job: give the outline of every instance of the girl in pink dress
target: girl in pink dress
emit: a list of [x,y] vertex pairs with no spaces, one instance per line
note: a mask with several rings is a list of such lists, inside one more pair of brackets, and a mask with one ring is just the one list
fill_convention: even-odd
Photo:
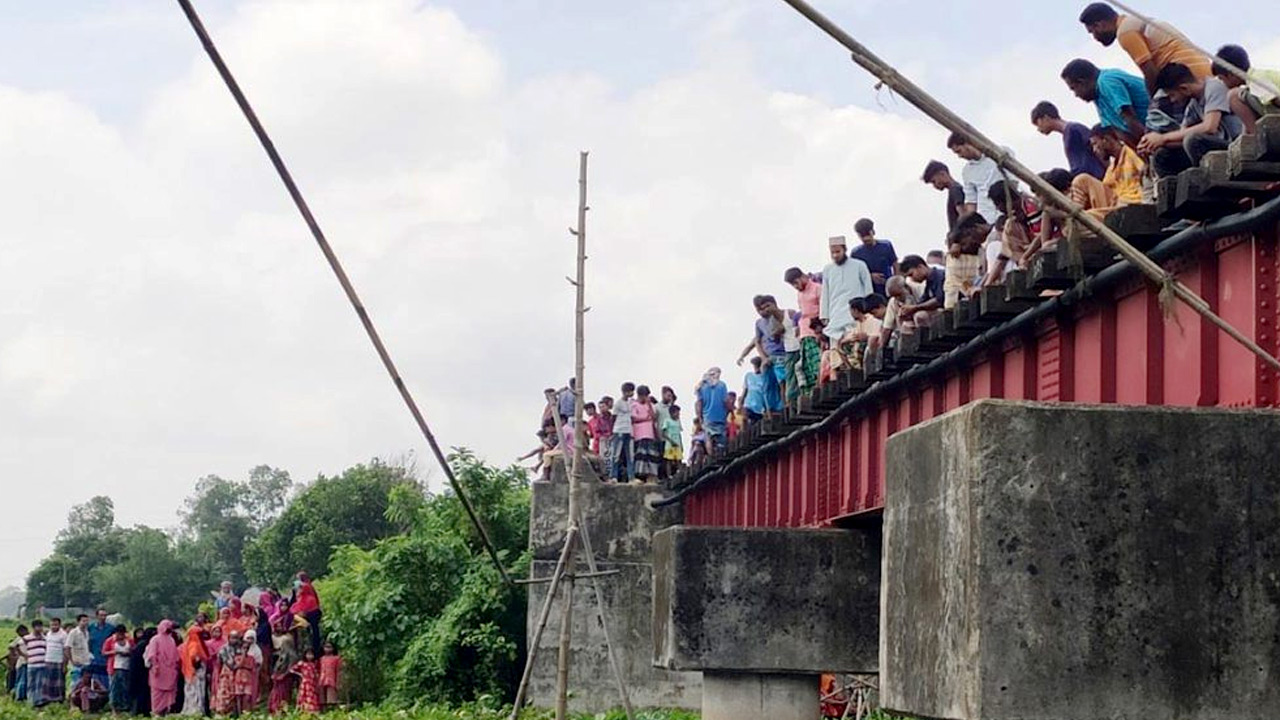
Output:
[[326,709],[339,705],[339,691],[341,667],[342,660],[332,642],[324,642],[324,653],[319,662],[319,680],[321,700],[322,704]]

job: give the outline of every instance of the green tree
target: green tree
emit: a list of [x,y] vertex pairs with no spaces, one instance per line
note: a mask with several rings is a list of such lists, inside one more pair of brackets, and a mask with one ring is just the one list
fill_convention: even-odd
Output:
[[[406,532],[380,541],[369,551],[347,545],[333,554],[331,575],[319,585],[328,631],[340,644],[357,697],[370,700],[388,697],[401,704],[442,701],[457,702],[512,692],[520,670],[524,647],[525,619],[524,594],[503,585],[453,493],[446,492],[421,502],[396,494],[388,514],[410,525]],[[456,475],[471,496],[505,562],[517,567],[526,564],[529,494],[526,474],[518,468],[499,470],[485,465],[462,449],[449,458]]]
[[405,468],[387,465],[375,459],[366,465],[358,465],[335,477],[322,476],[300,491],[280,516],[268,525],[244,550],[244,564],[249,577],[254,583],[283,587],[294,573],[303,569],[315,578],[324,577],[330,571],[330,557],[336,547],[347,545],[368,549],[379,539],[393,535],[401,528],[389,514],[392,493],[405,498],[422,497],[422,489]]
[[94,583],[102,595],[107,606],[123,614],[133,622],[154,621],[164,618],[182,620],[192,616],[199,601],[205,596],[210,578],[179,555],[175,542],[163,531],[146,527],[136,527],[126,532],[124,543],[125,553],[120,562],[96,568],[92,573]]
[[181,513],[182,525],[181,539],[185,541],[183,554],[218,578],[230,580],[239,588],[248,582],[244,564],[245,550],[263,528],[270,524],[283,507],[292,482],[287,472],[262,465],[251,470],[247,481],[238,482],[211,475],[198,479],[193,495],[187,498]]
[[100,597],[93,586],[91,574],[95,568],[119,561],[124,551],[124,533],[115,524],[113,501],[109,497],[96,496],[84,503],[72,507],[68,514],[67,526],[59,532],[55,540],[53,554],[43,559],[29,575],[27,581],[27,604],[33,609],[40,606],[61,607],[65,604],[74,607],[89,607],[99,603]]

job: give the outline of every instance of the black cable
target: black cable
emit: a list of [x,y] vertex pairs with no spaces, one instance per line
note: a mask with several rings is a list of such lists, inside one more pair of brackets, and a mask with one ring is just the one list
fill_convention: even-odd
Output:
[[378,355],[454,491],[462,503],[471,522],[479,533],[486,550],[506,584],[512,584],[512,580],[503,566],[488,533],[470,500],[457,480],[417,404],[404,382],[337,256],[329,243],[271,139],[221,55],[198,15],[190,0],[177,0],[207,54],[246,118],[304,220],[360,320]]

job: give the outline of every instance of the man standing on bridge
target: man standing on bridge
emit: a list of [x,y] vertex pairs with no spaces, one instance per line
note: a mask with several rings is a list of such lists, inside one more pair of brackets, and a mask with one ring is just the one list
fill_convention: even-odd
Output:
[[829,338],[831,347],[836,347],[841,337],[853,322],[848,301],[870,295],[873,291],[872,277],[867,265],[863,261],[848,256],[846,240],[843,236],[831,237],[829,243],[832,263],[824,267],[820,303],[820,318],[824,324],[823,332]]

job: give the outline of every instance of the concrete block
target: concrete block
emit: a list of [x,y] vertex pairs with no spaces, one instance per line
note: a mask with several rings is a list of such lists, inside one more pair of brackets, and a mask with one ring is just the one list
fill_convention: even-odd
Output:
[[706,673],[704,680],[704,707],[701,720],[819,720],[819,677],[815,675],[775,675]]
[[[651,563],[651,538],[658,530],[682,522],[681,508],[677,505],[654,511],[648,508],[648,500],[664,497],[663,492],[656,486],[648,486],[610,483],[582,483],[579,500],[584,519],[598,557],[602,561]],[[568,510],[568,483],[533,483],[529,546],[536,560],[557,561],[563,544]]]
[[672,527],[654,537],[654,664],[668,669],[750,673],[807,674],[829,671],[874,672],[877,664],[880,560],[879,530],[793,530]]
[[[601,585],[609,623],[609,631],[623,675],[627,680],[633,705],[639,708],[650,707],[698,709],[702,702],[702,675],[697,672],[678,672],[654,667],[650,661],[652,652],[652,570],[648,564],[618,563],[600,563],[600,571],[619,570],[620,574],[596,579]],[[573,712],[602,712],[622,704],[610,666],[603,631],[598,621],[596,600],[589,579],[575,582],[569,687],[572,693],[570,705]],[[530,697],[536,707],[554,707],[556,695],[556,675],[561,615],[557,602],[542,638],[531,679]],[[529,623],[534,623],[548,588],[547,584],[529,586]],[[536,561],[533,570],[537,577],[548,577],[554,572],[555,562]]]
[[[648,508],[648,500],[661,495],[655,487],[589,483],[581,486],[579,500],[600,571],[618,570],[618,574],[595,579],[601,586],[613,646],[636,707],[697,709],[701,704],[701,675],[695,672],[676,672],[652,667],[652,534],[682,519],[678,507],[656,512]],[[621,704],[609,660],[590,579],[575,582],[570,674],[571,708],[574,712],[602,712]],[[567,516],[568,484],[538,482],[533,485],[529,546],[534,556],[533,577],[551,577],[562,547]],[[563,594],[554,606],[542,639],[531,680],[529,697],[535,706],[550,707],[555,705],[557,655]],[[549,586],[545,583],[529,585],[528,622],[531,634]],[[585,573],[588,567],[579,550],[578,572]]]
[[882,702],[886,708],[921,717],[962,720],[1113,720],[1141,718],[1188,720],[1262,720],[1280,717],[1280,480],[1280,414],[1273,412],[1074,405],[981,401],[895,435],[888,441],[882,609]]

